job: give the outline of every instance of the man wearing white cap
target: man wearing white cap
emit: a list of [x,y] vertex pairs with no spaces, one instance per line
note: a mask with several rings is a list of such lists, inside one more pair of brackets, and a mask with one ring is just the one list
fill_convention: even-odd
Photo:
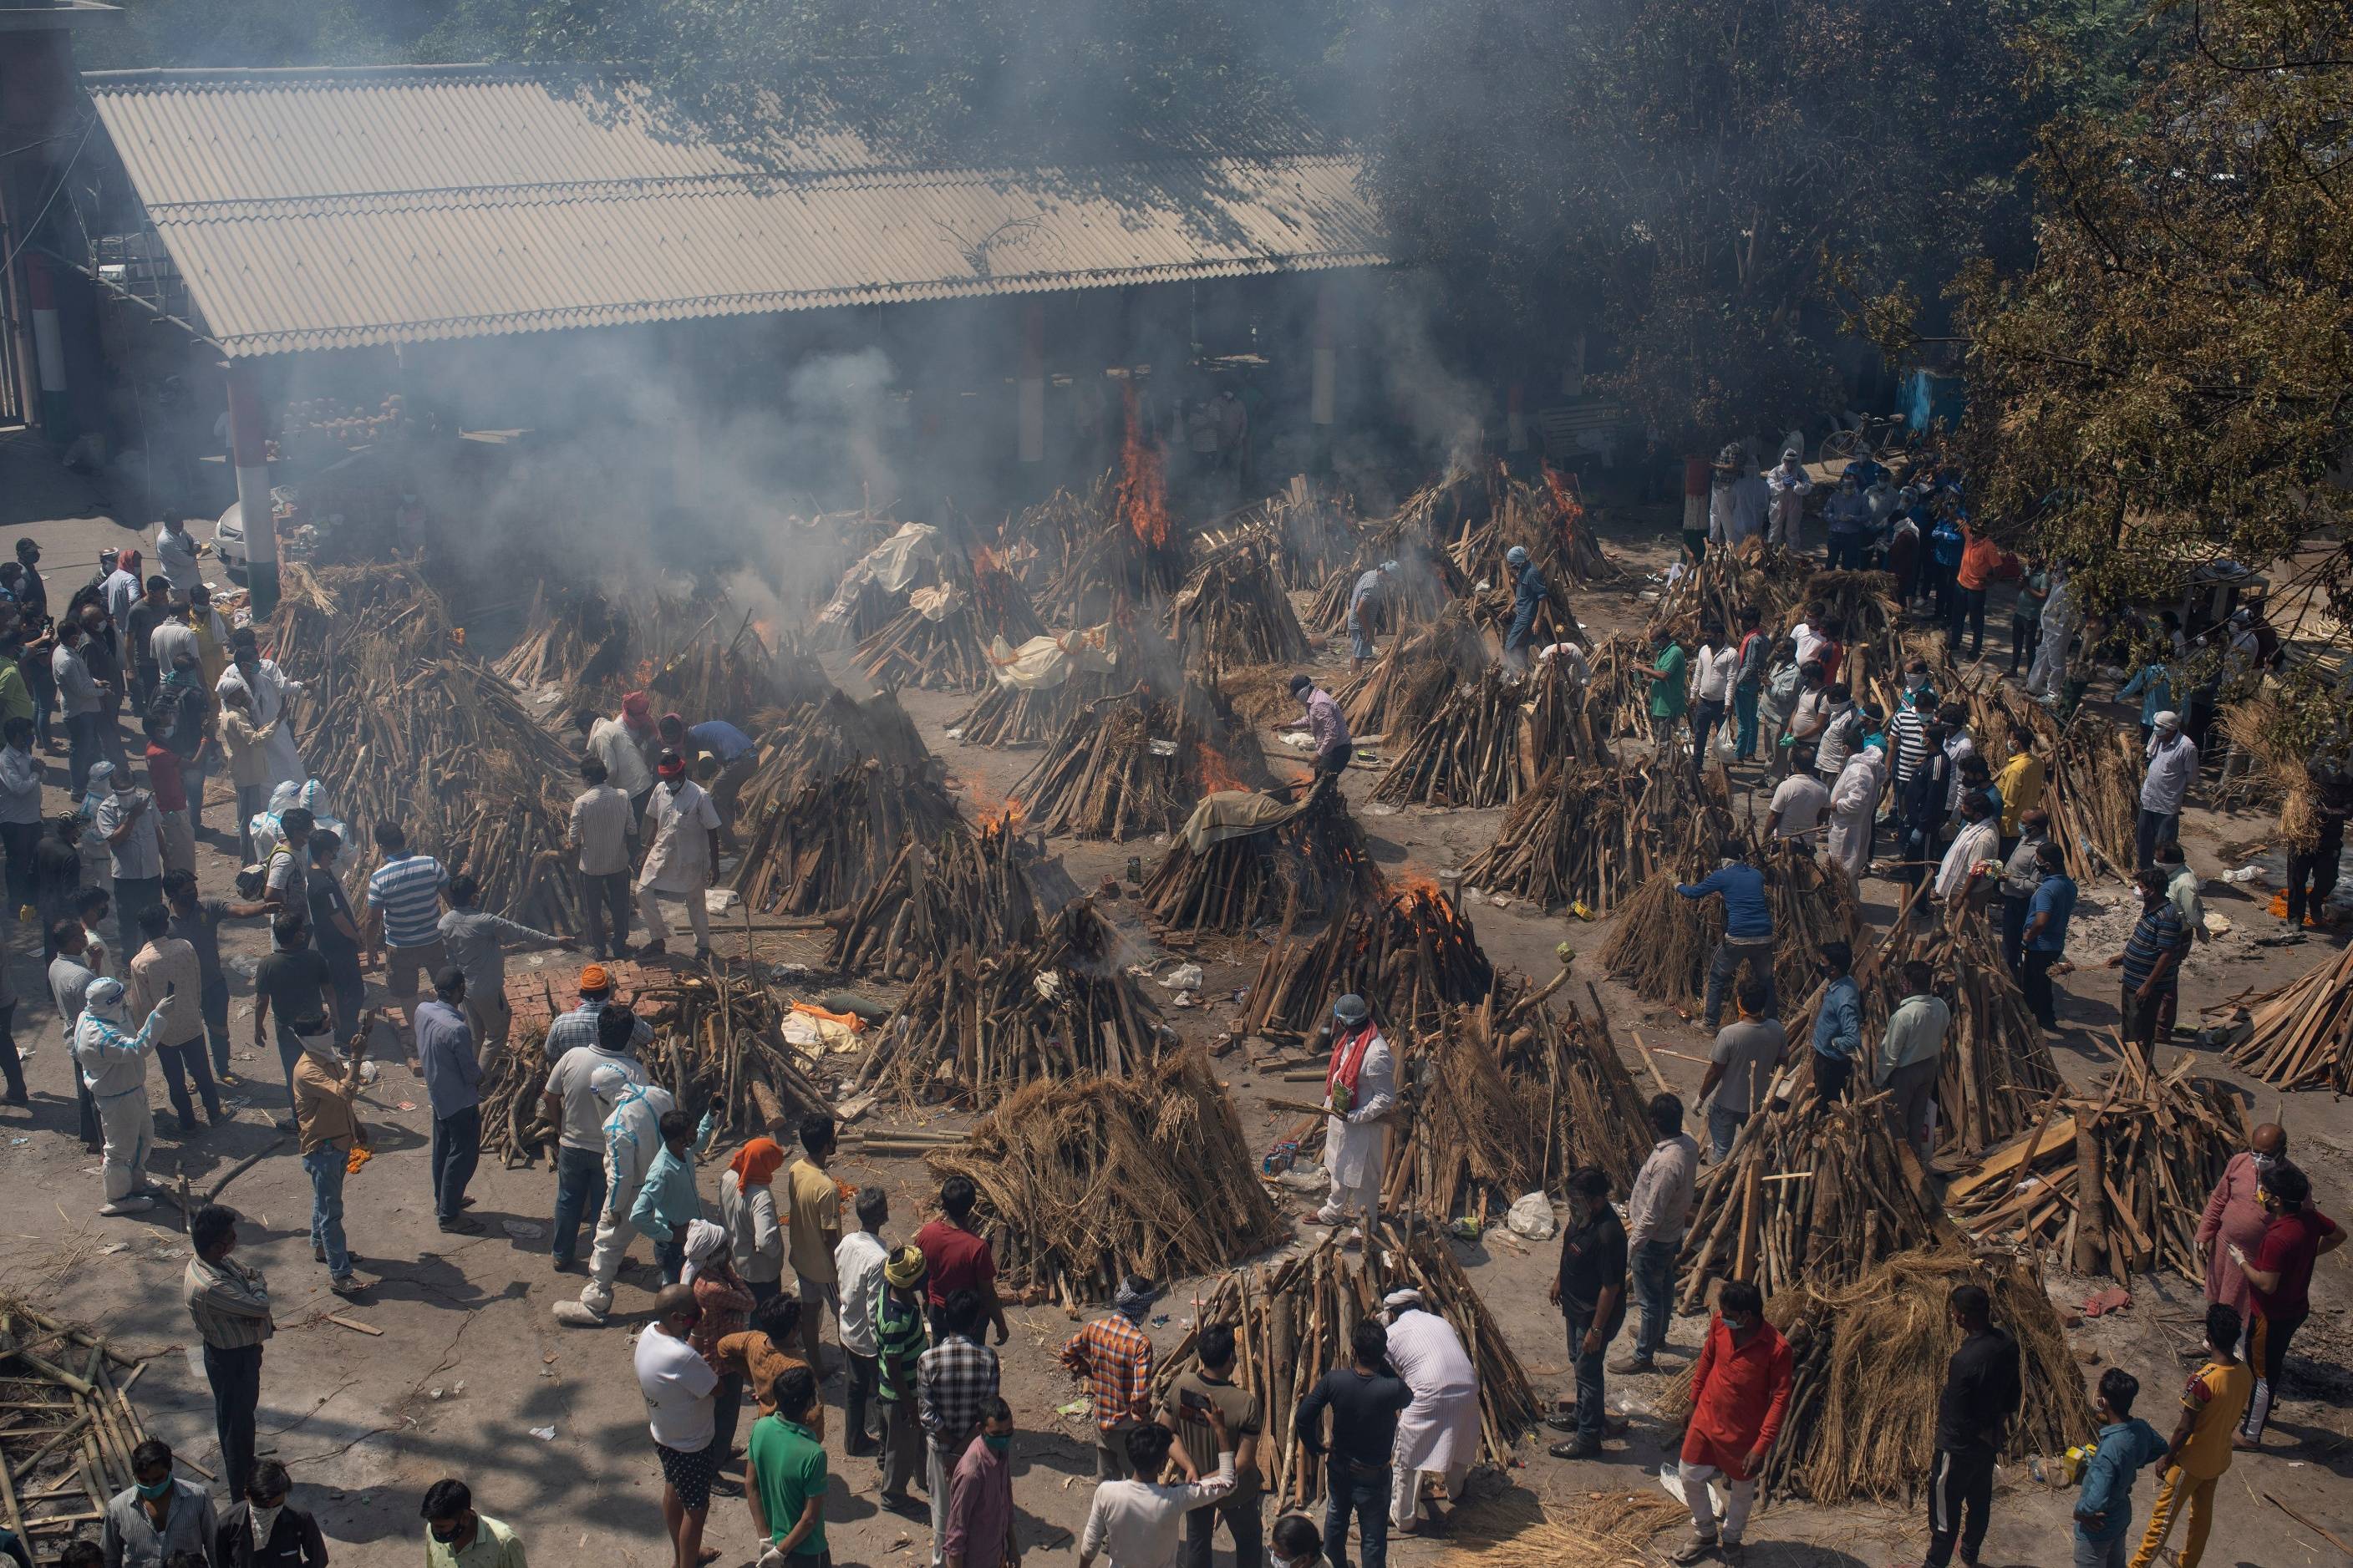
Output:
[[[1458,1505],[1482,1436],[1476,1371],[1453,1327],[1425,1306],[1418,1290],[1401,1288],[1386,1296],[1388,1359],[1413,1398],[1400,1417],[1397,1431],[1390,1512],[1392,1527],[1409,1534],[1417,1530],[1420,1475],[1432,1472],[1441,1477],[1449,1501]],[[1430,1510],[1432,1524],[1443,1524],[1446,1517],[1433,1501]]]
[[1333,1047],[1327,1075],[1325,1165],[1331,1179],[1330,1196],[1313,1216],[1318,1225],[1340,1226],[1352,1209],[1360,1213],[1361,1236],[1370,1234],[1377,1223],[1381,1183],[1385,1167],[1385,1119],[1396,1098],[1395,1058],[1362,997],[1352,994],[1340,996],[1334,1007]]
[[2178,837],[2179,817],[2200,761],[2197,745],[2183,734],[2179,713],[2168,710],[2154,715],[2152,734],[2147,745],[2147,771],[2140,792],[2136,837],[2136,870],[2151,867],[2157,844]]

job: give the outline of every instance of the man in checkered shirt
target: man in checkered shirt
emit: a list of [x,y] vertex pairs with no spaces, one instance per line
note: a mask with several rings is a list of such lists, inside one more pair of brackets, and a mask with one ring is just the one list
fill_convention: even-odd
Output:
[[942,1308],[944,1337],[917,1362],[917,1405],[920,1422],[925,1434],[933,1530],[931,1559],[934,1568],[944,1565],[950,1477],[981,1422],[984,1405],[998,1394],[1000,1369],[997,1352],[979,1342],[976,1332],[983,1310],[977,1292],[962,1289],[950,1296]]
[[1130,1479],[1134,1474],[1127,1455],[1127,1436],[1140,1424],[1154,1418],[1151,1386],[1155,1349],[1140,1326],[1156,1295],[1147,1280],[1133,1278],[1124,1280],[1115,1297],[1113,1312],[1088,1324],[1065,1345],[1060,1360],[1069,1371],[1087,1380],[1098,1432],[1096,1464],[1098,1479]]

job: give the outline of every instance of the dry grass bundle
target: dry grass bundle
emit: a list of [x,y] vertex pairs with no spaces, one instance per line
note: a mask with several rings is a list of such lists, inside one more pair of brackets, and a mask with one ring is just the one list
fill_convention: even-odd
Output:
[[1539,1507],[1532,1495],[1516,1490],[1465,1508],[1453,1516],[1447,1561],[1456,1568],[1650,1568],[1655,1561],[1652,1544],[1660,1534],[1690,1519],[1685,1507],[1658,1489],[1643,1492],[1585,1494],[1560,1507]]
[[631,629],[627,616],[596,589],[582,584],[559,585],[553,590],[543,582],[534,587],[524,632],[495,666],[500,674],[520,688],[532,689],[552,684],[566,689],[603,686],[630,665]]
[[1570,758],[1595,760],[1607,754],[1606,742],[1592,722],[1582,685],[1556,661],[1536,664],[1525,679],[1514,679],[1495,666],[1456,688],[1418,730],[1372,792],[1372,798],[1387,804],[1477,808],[1510,805],[1535,787],[1545,770]]
[[852,907],[889,876],[906,845],[965,831],[955,806],[929,767],[913,768],[868,759],[803,784],[787,797],[766,796],[755,808],[746,789],[743,818],[751,823],[744,851],[730,884],[753,910],[808,916]]
[[1398,636],[1363,672],[1351,677],[1332,693],[1353,733],[1360,741],[1392,732],[1409,736],[1437,713],[1462,681],[1477,679],[1496,658],[1461,605],[1451,605],[1433,620]]
[[843,974],[872,974],[906,981],[944,947],[971,944],[990,952],[1028,945],[1039,937],[1037,900],[1018,858],[1018,820],[1010,813],[982,822],[975,833],[954,829],[931,841],[903,845],[891,868],[835,931],[827,967]]
[[1639,770],[1558,762],[1506,814],[1493,844],[1461,868],[1466,883],[1529,900],[1547,909],[1581,904],[1594,914],[1608,914],[1652,877],[1694,853],[1713,849],[1732,825],[1716,774],[1700,784],[1678,755]]
[[[1238,935],[1265,921],[1317,918],[1342,905],[1352,893],[1380,894],[1381,881],[1361,832],[1332,779],[1317,781],[1293,817],[1261,831],[1220,840],[1197,854],[1191,847],[1190,823],[1174,836],[1169,848],[1145,883],[1141,895],[1150,919],[1164,940],[1189,939],[1208,931]],[[1206,796],[1197,816],[1211,804]]]
[[2104,1089],[2091,1096],[2052,1095],[2035,1130],[1990,1152],[1946,1189],[1946,1204],[1954,1218],[1985,1238],[2057,1249],[2076,1274],[2124,1277],[2166,1268],[2195,1279],[2202,1277],[2206,1260],[2194,1237],[2199,1217],[2230,1156],[2243,1147],[2250,1131],[2236,1091],[2220,1080],[2191,1076],[2195,1056],[2159,1076],[2130,1050]]
[[2233,1005],[2247,1008],[2252,1032],[2227,1050],[2229,1061],[2263,1081],[2289,1089],[2328,1087],[2340,1096],[2353,1092],[2353,949],[2344,949],[2285,985],[2258,996],[2239,998]]
[[1108,1300],[1126,1275],[1162,1280],[1208,1273],[1281,1242],[1288,1234],[1258,1174],[1239,1116],[1198,1046],[1124,1075],[1033,1081],[1011,1094],[957,1146],[925,1155],[934,1176],[965,1175],[979,1192],[976,1225],[989,1238],[1003,1278],[1069,1307]]
[[1750,1115],[1726,1160],[1704,1168],[1698,1180],[1680,1268],[1680,1300],[1685,1311],[1706,1300],[1711,1285],[1723,1279],[1747,1279],[1770,1297],[1802,1284],[1827,1289],[1850,1283],[1890,1256],[1939,1242],[1950,1234],[1915,1156],[1891,1131],[1883,1095],[1824,1105],[1786,1068],[1773,1088],[1786,1097]]
[[2279,802],[2278,842],[2290,854],[2307,852],[2317,843],[2319,824],[2306,751],[2286,741],[2284,705],[2268,691],[2258,691],[2247,699],[2221,707],[2218,724],[2230,742],[2254,763],[2230,775],[2216,789],[2212,803],[2216,809],[2252,809],[2276,796]]
[[1482,1002],[1494,982],[1493,966],[1477,942],[1471,923],[1440,889],[1421,882],[1390,895],[1353,898],[1316,938],[1293,937],[1288,926],[1273,940],[1249,993],[1242,1031],[1289,1043],[1302,1042],[1322,1026],[1333,999],[1351,992],[1365,997],[1384,1030],[1393,1034],[1439,1027],[1446,1007]]
[[918,973],[860,1069],[860,1088],[888,1083],[909,1100],[951,1099],[976,1106],[991,1105],[1026,1083],[1099,1072],[1117,1079],[1158,1058],[1170,1035],[1151,999],[1124,971],[1120,937],[1091,902],[1082,900],[1064,909],[1032,945],[984,952],[966,945],[942,952]]
[[1286,595],[1261,550],[1247,542],[1212,556],[1202,564],[1170,605],[1170,634],[1187,667],[1212,675],[1226,668],[1303,663],[1311,651]]
[[[1690,1012],[1704,1000],[1708,968],[1725,925],[1722,898],[1687,899],[1675,891],[1676,883],[1700,881],[1707,857],[1702,850],[1679,868],[1672,867],[1651,879],[1627,905],[1600,955],[1605,970],[1647,1000],[1669,1003]],[[1800,847],[1780,845],[1755,852],[1774,918],[1773,984],[1785,1008],[1811,990],[1820,947],[1829,941],[1853,942],[1861,928],[1860,905],[1848,879]]]
[[1234,739],[1236,728],[1215,692],[1190,685],[1180,698],[1160,698],[1141,685],[1074,711],[1052,744],[1013,789],[1034,825],[1049,834],[1117,840],[1153,832],[1173,832],[1187,818],[1205,792],[1271,784],[1252,747],[1246,750]]
[[2042,805],[2051,816],[2051,837],[2063,848],[2070,876],[2084,884],[2095,880],[2104,868],[2128,883],[2135,868],[2138,800],[2145,763],[2137,734],[2085,710],[2060,734],[2049,761],[2048,783]]
[[1322,1496],[1323,1468],[1301,1445],[1296,1433],[1297,1408],[1326,1370],[1349,1363],[1349,1341],[1357,1324],[1379,1313],[1385,1295],[1405,1286],[1419,1291],[1425,1307],[1454,1327],[1478,1375],[1483,1459],[1499,1466],[1510,1464],[1514,1440],[1535,1419],[1536,1401],[1524,1369],[1456,1259],[1450,1241],[1425,1229],[1386,1221],[1358,1257],[1345,1249],[1338,1231],[1311,1250],[1223,1275],[1198,1305],[1197,1322],[1155,1371],[1155,1392],[1164,1395],[1176,1378],[1198,1366],[1197,1341],[1199,1328],[1221,1324],[1236,1331],[1236,1382],[1259,1398],[1264,1418],[1260,1466],[1277,1510],[1303,1506]]
[[978,692],[992,683],[991,642],[999,636],[1015,647],[1045,632],[1019,584],[984,552],[974,567],[969,582],[952,586],[944,602],[913,603],[858,645],[853,667],[878,689],[905,686],[955,692]]

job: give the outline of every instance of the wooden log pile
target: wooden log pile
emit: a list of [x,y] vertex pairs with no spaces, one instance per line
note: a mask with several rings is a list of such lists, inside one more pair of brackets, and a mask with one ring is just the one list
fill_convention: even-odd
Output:
[[[1686,899],[1675,890],[1676,884],[1702,880],[1708,858],[1703,850],[1681,867],[1661,870],[1627,904],[1599,957],[1607,972],[1645,998],[1694,1010],[1704,1000],[1707,971],[1725,924],[1721,898]],[[1846,879],[1801,848],[1778,845],[1757,852],[1774,920],[1773,984],[1785,1009],[1813,988],[1820,949],[1830,941],[1853,942],[1862,926],[1859,901]]]
[[1372,792],[1372,799],[1387,804],[1467,808],[1511,805],[1534,789],[1546,770],[1567,758],[1595,759],[1607,755],[1606,743],[1590,721],[1583,687],[1556,662],[1536,665],[1525,679],[1514,679],[1498,666],[1459,686],[1419,728]]
[[1314,591],[1353,557],[1361,526],[1346,494],[1319,489],[1296,477],[1289,487],[1268,500],[1255,527],[1270,542],[1271,565],[1284,591]]
[[2043,807],[2051,816],[2051,837],[2064,851],[2070,876],[2088,885],[2105,870],[2129,884],[2136,866],[2139,789],[2147,767],[2137,732],[2085,710],[2060,735],[2051,757]]
[[[1537,1402],[1525,1370],[1442,1237],[1389,1221],[1358,1256],[1345,1249],[1338,1232],[1308,1252],[1226,1274],[1194,1310],[1198,1325],[1233,1327],[1238,1348],[1236,1382],[1258,1398],[1265,1420],[1259,1463],[1277,1512],[1310,1506],[1324,1495],[1324,1468],[1304,1450],[1296,1435],[1298,1407],[1326,1371],[1348,1363],[1355,1327],[1381,1311],[1384,1297],[1400,1287],[1418,1290],[1425,1307],[1446,1320],[1459,1335],[1477,1373],[1482,1426],[1481,1458],[1499,1467],[1511,1465],[1514,1445],[1537,1415]],[[1189,1331],[1155,1370],[1155,1392],[1165,1396],[1177,1376],[1198,1366],[1198,1328]]]
[[1074,711],[1050,746],[1013,789],[1033,825],[1050,835],[1118,840],[1155,832],[1174,832],[1190,815],[1203,794],[1213,790],[1254,787],[1272,784],[1252,749],[1245,750],[1236,737],[1238,728],[1215,693],[1189,683],[1179,696],[1161,697],[1141,684]]
[[1715,783],[1697,784],[1679,755],[1641,770],[1558,761],[1510,808],[1493,845],[1461,868],[1465,882],[1491,891],[1514,895],[1550,909],[1581,904],[1593,914],[1609,913],[1661,870],[1682,865],[1694,852],[1714,847],[1731,826],[1730,813]]
[[518,1029],[506,1050],[495,1053],[482,1063],[483,1078],[479,1087],[481,1101],[481,1148],[484,1154],[500,1159],[512,1169],[544,1151],[554,1159],[551,1144],[556,1131],[543,1121],[543,1097],[550,1067],[544,1057],[545,1023]]
[[985,552],[976,561],[969,580],[943,590],[946,597],[913,602],[858,645],[854,666],[871,685],[885,689],[906,685],[954,692],[979,692],[992,684],[991,643],[999,637],[1015,647],[1046,631],[1018,583]]
[[1260,1176],[1239,1116],[1198,1046],[1121,1074],[1034,1079],[1008,1095],[961,1143],[925,1155],[934,1178],[965,1175],[979,1192],[974,1223],[990,1241],[1001,1277],[1015,1289],[1071,1308],[1111,1300],[1123,1279],[1133,1274],[1157,1281],[1212,1272],[1244,1256],[1266,1250],[1289,1236]]
[[1730,551],[1712,547],[1697,568],[1689,568],[1662,592],[1647,618],[1647,627],[1666,626],[1682,642],[1694,647],[1704,623],[1712,620],[1736,640],[1740,635],[1742,609],[1752,605],[1759,610],[1759,626],[1770,635],[1773,628],[1792,626],[1801,612],[1805,589],[1813,573],[1807,561],[1778,552],[1767,552],[1758,542]]
[[1749,1279],[1769,1297],[1803,1284],[1827,1288],[1849,1284],[1891,1256],[1941,1242],[1950,1232],[1914,1152],[1891,1130],[1883,1094],[1824,1105],[1786,1068],[1774,1087],[1778,1097],[1744,1122],[1728,1159],[1702,1168],[1679,1267],[1680,1300],[1685,1312],[1706,1301],[1712,1285],[1724,1279]]
[[534,587],[523,633],[495,665],[499,673],[517,687],[528,689],[552,685],[569,690],[602,686],[630,668],[632,634],[628,616],[603,594],[586,584],[550,584],[544,582]]
[[1259,545],[1246,542],[1207,558],[1170,605],[1170,634],[1187,667],[1210,676],[1225,669],[1304,662],[1311,650],[1286,594]]
[[1440,1027],[1447,1008],[1482,1002],[1494,983],[1494,968],[1476,941],[1470,921],[1434,885],[1416,884],[1383,897],[1355,897],[1315,937],[1296,936],[1286,927],[1272,942],[1248,994],[1241,1032],[1295,1045],[1314,1037],[1328,1020],[1331,1004],[1349,992],[1364,996],[1384,1030],[1395,1035]]
[[929,766],[911,767],[868,759],[805,784],[786,798],[744,803],[744,818],[751,824],[743,856],[730,883],[751,908],[765,912],[811,916],[852,907],[889,876],[905,846],[964,831],[955,805]]
[[974,704],[951,721],[959,744],[994,749],[1019,749],[1044,745],[1060,733],[1078,710],[1113,694],[1118,678],[1105,671],[1079,671],[1059,685],[1040,689],[992,682]]
[[2249,1130],[2236,1093],[2220,1080],[2194,1076],[2195,1056],[2159,1075],[2131,1051],[2101,1090],[2083,1095],[2054,1094],[2042,1109],[2034,1130],[1994,1150],[1947,1188],[1946,1203],[1954,1218],[1984,1239],[2056,1249],[2073,1273],[2122,1277],[2168,1268],[2192,1279],[2202,1278],[2206,1261],[2194,1238],[2204,1204],[2232,1154],[2244,1147]]
[[[6,1429],[0,1436],[0,1520],[35,1563],[53,1563],[77,1540],[96,1542],[108,1503],[134,1484],[131,1455],[153,1436],[127,1394],[146,1367],[109,1341],[12,1294],[0,1298],[0,1388],[7,1411]],[[178,1466],[212,1481],[212,1472],[183,1457]]]
[[1389,733],[1410,735],[1438,712],[1462,682],[1478,679],[1496,657],[1461,605],[1450,605],[1433,620],[1411,627],[1390,642],[1377,659],[1332,692],[1354,735],[1359,742]]
[[1305,624],[1327,638],[1346,636],[1348,605],[1356,584],[1365,572],[1394,560],[1398,565],[1382,592],[1373,598],[1366,618],[1368,633],[1376,637],[1436,618],[1447,606],[1468,595],[1471,584],[1445,552],[1394,521],[1367,531],[1361,539],[1355,560],[1324,578],[1311,604]]
[[1265,922],[1318,918],[1342,906],[1357,891],[1378,895],[1381,881],[1365,840],[1334,780],[1326,778],[1313,785],[1297,816],[1275,827],[1219,841],[1196,854],[1187,830],[1179,830],[1141,889],[1147,915],[1163,940],[1187,941],[1207,932],[1240,935]]
[[755,822],[789,805],[805,789],[869,760],[910,773],[936,768],[920,732],[893,693],[885,692],[862,702],[829,687],[821,700],[796,710],[786,722],[772,727],[761,742],[756,768],[738,795],[743,819]]
[[[1767,1316],[1790,1341],[1795,1370],[1788,1415],[1758,1478],[1765,1497],[1796,1496],[1827,1507],[1869,1499],[1889,1501],[1914,1499],[1928,1482],[1935,1461],[1937,1404],[1960,1333],[1951,1324],[1949,1293],[1963,1284],[1977,1284],[1990,1295],[1993,1321],[2018,1342],[2024,1402],[2004,1436],[2001,1456],[2010,1461],[2057,1454],[2092,1436],[2095,1424],[2084,1394],[2084,1372],[2070,1351],[2060,1318],[2031,1263],[2000,1251],[1978,1255],[1955,1245],[1894,1256],[1849,1285],[1799,1283],[1768,1300]],[[1669,1417],[1689,1409],[1689,1373],[1661,1401]]]
[[742,723],[762,713],[793,710],[827,699],[835,689],[816,660],[797,640],[783,639],[773,648],[764,637],[752,612],[744,611],[726,642],[708,634],[721,626],[727,613],[722,608],[704,623],[704,632],[691,637],[665,658],[640,665],[638,682],[651,693],[658,710],[676,711],[691,725],[713,717]]
[[807,1058],[782,1037],[784,1008],[775,994],[750,971],[723,963],[675,973],[675,978],[638,992],[631,1005],[655,1028],[655,1041],[640,1053],[651,1081],[669,1090],[678,1107],[699,1120],[705,1111],[715,1111],[719,1135],[728,1141],[767,1135],[791,1147],[805,1117],[831,1110],[831,1101],[812,1076]]
[[2329,1088],[2340,1096],[2353,1093],[2353,949],[2340,949],[2336,954],[2283,987],[2240,1002],[2247,1010],[2250,1033],[2229,1048],[2228,1058],[2234,1066],[2263,1080],[2288,1089]]
[[851,909],[834,934],[826,965],[839,973],[910,980],[945,946],[969,944],[989,952],[1029,945],[1039,934],[1037,901],[1018,854],[1018,817],[1009,812],[981,823],[976,831],[952,830],[931,841],[905,843],[887,874]]
[[1589,651],[1590,674],[1586,700],[1597,730],[1609,738],[1650,738],[1649,694],[1654,655],[1647,640],[1613,633],[1597,639]]
[[1608,560],[1593,533],[1584,503],[1576,493],[1574,479],[1546,466],[1541,482],[1515,478],[1499,461],[1484,472],[1485,507],[1463,506],[1454,533],[1446,542],[1450,556],[1468,579],[1507,584],[1511,574],[1504,557],[1511,547],[1524,547],[1550,584],[1573,583],[1588,587],[1615,586],[1626,580],[1622,569]]
[[1025,947],[983,951],[967,944],[944,950],[920,971],[860,1068],[859,1088],[887,1086],[910,1101],[951,1100],[977,1107],[992,1106],[1025,1083],[1098,1073],[1118,1078],[1156,1059],[1172,1037],[1154,1004],[1121,962],[1121,938],[1092,903],[1082,899],[1051,920],[1039,941]]

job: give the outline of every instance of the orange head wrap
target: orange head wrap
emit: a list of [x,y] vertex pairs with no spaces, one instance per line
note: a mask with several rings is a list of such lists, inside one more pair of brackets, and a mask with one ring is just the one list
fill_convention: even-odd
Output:
[[738,1177],[739,1190],[770,1184],[776,1172],[783,1166],[786,1157],[783,1149],[773,1140],[765,1136],[753,1139],[737,1153],[729,1167]]

